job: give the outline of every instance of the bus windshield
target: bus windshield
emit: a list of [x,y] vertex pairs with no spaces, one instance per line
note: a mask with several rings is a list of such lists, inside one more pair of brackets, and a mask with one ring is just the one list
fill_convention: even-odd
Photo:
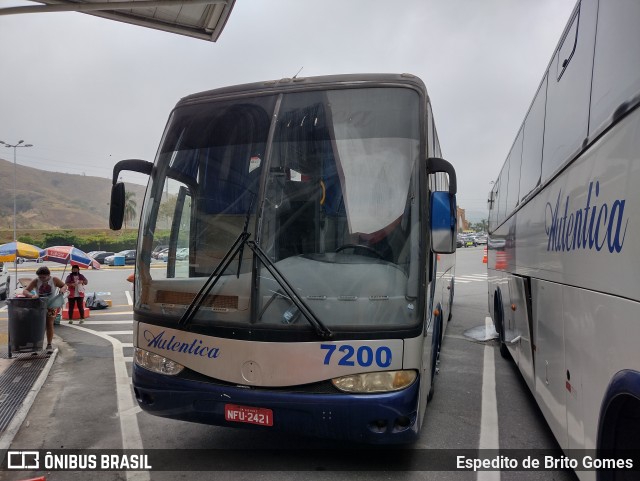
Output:
[[[191,326],[202,330],[219,327],[243,330],[275,330],[297,332],[313,328],[265,263],[272,265],[323,325],[333,330],[366,333],[374,330],[389,331],[417,326],[421,248],[418,161],[422,153],[420,94],[409,87],[331,89],[208,99],[184,103],[172,113],[163,137],[144,203],[140,229],[136,310],[163,325],[176,325],[216,267],[221,274],[192,317]],[[232,259],[228,255],[243,232],[267,256],[267,262],[259,259],[251,248],[241,245]],[[155,245],[170,245],[166,254],[155,260],[151,255]],[[222,270],[225,255],[229,263]]]

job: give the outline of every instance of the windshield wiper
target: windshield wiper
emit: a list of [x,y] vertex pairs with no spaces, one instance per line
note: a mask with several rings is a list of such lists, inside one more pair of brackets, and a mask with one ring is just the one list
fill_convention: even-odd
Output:
[[330,329],[326,326],[321,321],[306,304],[271,260],[255,241],[246,241],[246,244],[258,258],[289,297],[299,311],[308,321],[321,337],[327,339],[331,338],[333,334]]
[[206,298],[238,253],[242,251],[244,245],[247,245],[258,259],[259,259],[276,281],[282,288],[299,311],[316,331],[321,338],[326,339],[332,338],[333,334],[311,310],[296,292],[283,275],[271,260],[255,241],[248,241],[250,234],[244,230],[239,236],[213,272],[190,304],[178,323],[180,327],[184,328],[188,326]]
[[191,321],[212,289],[217,283],[222,275],[226,270],[242,247],[246,242],[250,235],[244,230],[238,237],[232,246],[227,252],[221,261],[211,274],[203,286],[194,298],[179,321],[178,326],[185,328]]
[[237,277],[239,278],[242,260],[244,244],[250,235],[247,230],[252,207],[255,196],[252,192],[248,192],[252,195],[249,206],[245,215],[245,221],[242,231],[231,247],[225,254],[221,261],[214,270],[190,304],[178,323],[179,327],[186,327],[191,321],[212,289],[238,253],[240,253],[238,264]]
[[[243,233],[247,232],[250,216],[250,215],[254,200],[256,196],[252,194],[249,207],[246,214],[243,229]],[[238,262],[237,277],[238,279],[240,274],[243,257],[243,253],[244,241],[240,246]]]

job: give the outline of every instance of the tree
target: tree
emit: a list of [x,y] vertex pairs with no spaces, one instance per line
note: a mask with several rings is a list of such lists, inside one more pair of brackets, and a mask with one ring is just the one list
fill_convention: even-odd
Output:
[[124,222],[124,228],[127,229],[127,222],[135,220],[137,216],[137,212],[136,210],[137,204],[135,200],[135,193],[128,190],[125,194]]
[[177,196],[172,195],[168,195],[168,198],[161,202],[158,212],[159,217],[165,220],[167,228],[171,228],[171,222],[174,216],[177,200]]
[[488,229],[488,223],[486,219],[482,219],[481,221],[474,224],[470,224],[470,228],[476,231],[477,232],[486,232]]

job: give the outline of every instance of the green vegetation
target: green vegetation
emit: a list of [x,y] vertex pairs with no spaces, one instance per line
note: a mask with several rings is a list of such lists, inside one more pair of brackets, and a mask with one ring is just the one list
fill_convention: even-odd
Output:
[[137,220],[137,213],[136,209],[137,205],[136,201],[134,200],[136,195],[135,192],[127,191],[125,193],[124,222],[124,228],[127,229],[127,222],[131,223],[131,221]]
[[477,223],[469,223],[469,229],[474,231],[477,232],[487,232],[488,228],[488,224],[487,220],[483,219],[483,220]]
[[[113,231],[101,229],[84,229],[64,230],[18,230],[18,240],[44,248],[59,245],[72,245],[86,252],[97,250],[117,252],[123,250],[136,248],[138,233],[137,229],[124,229],[120,231]],[[169,232],[157,231],[154,244],[168,244]],[[11,242],[13,234],[11,230],[0,230],[0,244]]]

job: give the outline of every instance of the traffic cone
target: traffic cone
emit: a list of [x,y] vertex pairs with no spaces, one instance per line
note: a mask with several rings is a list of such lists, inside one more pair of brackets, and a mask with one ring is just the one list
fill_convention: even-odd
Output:
[[482,260],[483,264],[487,264],[488,262],[488,249],[486,246],[484,249],[483,259]]

